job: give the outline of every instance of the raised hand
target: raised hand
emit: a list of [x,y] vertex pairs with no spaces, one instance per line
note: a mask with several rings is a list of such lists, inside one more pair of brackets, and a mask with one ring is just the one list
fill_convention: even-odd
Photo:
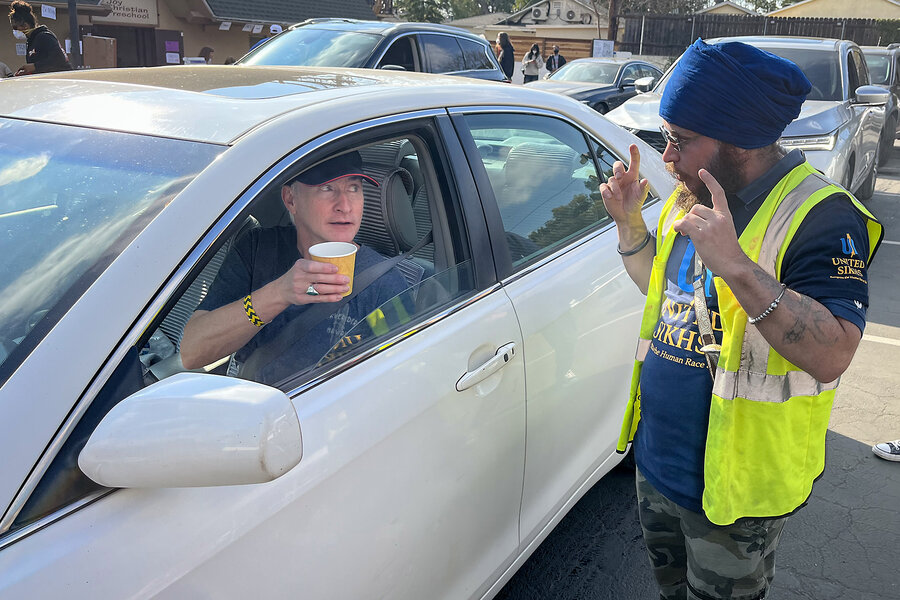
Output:
[[634,225],[638,223],[643,224],[641,209],[649,191],[649,183],[647,179],[639,179],[640,155],[637,145],[631,144],[629,149],[631,157],[630,165],[627,169],[621,161],[616,161],[613,167],[613,174],[606,183],[601,184],[599,188],[606,210],[619,226],[625,224]]
[[712,174],[703,168],[697,173],[712,194],[712,208],[697,203],[684,217],[676,221],[673,225],[674,231],[690,237],[698,254],[709,269],[718,276],[728,279],[728,273],[749,259],[739,245],[732,217],[724,190]]

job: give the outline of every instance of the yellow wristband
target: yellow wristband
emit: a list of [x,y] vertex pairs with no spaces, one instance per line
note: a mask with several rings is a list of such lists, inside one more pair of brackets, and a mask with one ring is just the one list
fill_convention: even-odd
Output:
[[266,324],[257,314],[253,308],[251,299],[251,295],[247,295],[243,300],[244,309],[247,316],[250,322],[257,327],[261,327]]

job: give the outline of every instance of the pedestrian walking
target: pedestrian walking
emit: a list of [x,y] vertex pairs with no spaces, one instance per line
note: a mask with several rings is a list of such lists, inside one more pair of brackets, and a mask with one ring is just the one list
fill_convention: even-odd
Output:
[[524,83],[528,83],[532,81],[536,81],[538,78],[541,66],[545,63],[540,53],[540,47],[535,42],[523,58],[523,63],[522,70],[524,78]]
[[13,30],[18,32],[27,39],[26,54],[26,64],[21,66],[14,75],[22,75],[60,71],[73,69],[67,57],[55,35],[45,26],[38,24],[30,4],[20,0],[16,0],[10,5],[9,19]]
[[611,178],[599,188],[608,211],[618,226],[619,248],[626,270],[647,297],[639,338],[632,392],[618,448],[622,452],[633,441],[640,520],[653,571],[663,599],[765,598],[774,575],[775,553],[787,516],[807,503],[814,481],[824,471],[825,437],[835,391],[861,340],[868,301],[867,269],[881,241],[884,228],[866,208],[809,164],[800,150],[787,152],[776,143],[787,125],[797,117],[811,85],[796,64],[743,43],[709,45],[698,39],[674,67],[659,106],[667,145],[662,158],[680,183],[663,207],[656,230],[651,233],[641,215],[649,184],[639,178],[640,153],[632,144],[630,167],[616,161]]
[[501,32],[497,35],[495,50],[497,54],[497,58],[502,70],[508,79],[512,78],[515,63],[515,51],[506,32]]
[[560,54],[558,45],[553,45],[553,52],[548,58],[546,62],[546,68],[551,74],[566,64],[566,58]]

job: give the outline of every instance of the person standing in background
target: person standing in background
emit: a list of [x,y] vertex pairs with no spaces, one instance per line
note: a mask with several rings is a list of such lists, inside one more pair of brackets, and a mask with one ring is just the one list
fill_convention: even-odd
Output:
[[206,46],[200,50],[199,55],[201,57],[204,59],[206,64],[212,64],[213,57],[215,52],[213,48]]
[[258,47],[279,34],[282,33],[283,29],[281,25],[276,24],[272,24],[269,28],[269,36],[261,39],[254,44],[250,49],[251,51]]
[[539,75],[540,69],[544,62],[544,61],[540,53],[539,45],[535,43],[523,58],[523,65],[522,70],[524,77],[524,83],[528,83],[537,80]]
[[564,56],[560,55],[558,45],[553,45],[553,52],[547,60],[546,63],[546,68],[551,74],[565,65],[567,61]]
[[15,76],[39,73],[45,73],[73,69],[56,37],[46,26],[37,24],[31,5],[21,0],[17,0],[11,3],[9,15],[10,23],[14,31],[18,31],[27,41],[26,64],[22,66],[15,72]]
[[508,79],[512,79],[513,72],[515,63],[514,48],[510,41],[507,32],[500,32],[497,37],[496,42],[496,48],[497,58],[502,70]]

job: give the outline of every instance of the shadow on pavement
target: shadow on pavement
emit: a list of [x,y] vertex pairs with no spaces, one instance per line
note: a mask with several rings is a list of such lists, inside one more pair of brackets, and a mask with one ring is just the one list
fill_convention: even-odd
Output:
[[[829,430],[826,440],[827,460],[825,472],[816,484],[809,504],[789,519],[777,555],[776,575],[769,598],[776,600],[880,600],[900,597],[900,566],[897,559],[897,541],[900,537],[900,465],[874,457],[869,446]],[[650,572],[636,511],[633,474],[618,468],[592,488],[496,597],[502,600],[653,600],[659,597]]]

